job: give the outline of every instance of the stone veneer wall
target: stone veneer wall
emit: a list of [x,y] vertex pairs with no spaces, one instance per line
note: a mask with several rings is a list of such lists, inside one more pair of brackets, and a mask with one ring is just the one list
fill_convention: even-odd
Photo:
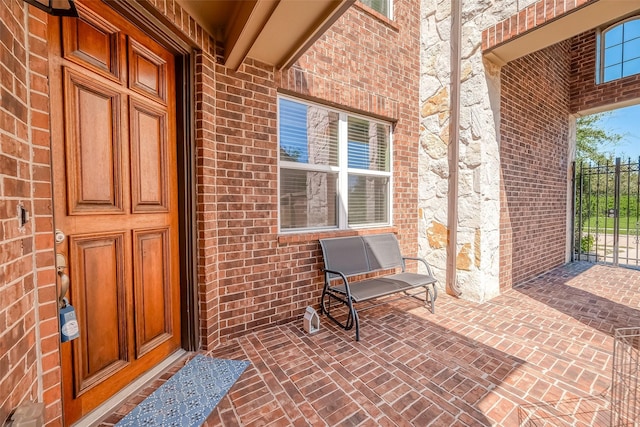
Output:
[[[459,182],[456,263],[457,284],[466,300],[484,301],[498,295],[501,291],[563,262],[566,254],[567,188],[570,137],[568,84],[570,79],[567,45],[562,44],[500,67],[483,58],[482,45],[483,29],[500,29],[514,35],[513,28],[530,29],[565,11],[547,8],[544,1],[525,0],[462,2],[460,129],[458,175]],[[451,12],[449,2],[424,2],[422,7],[420,104],[421,120],[419,189],[420,220],[419,225],[420,255],[425,256],[434,266],[441,283],[445,283],[448,239],[449,133],[451,78],[450,50],[457,42],[451,39]],[[485,30],[485,47],[491,47],[498,41],[491,31]],[[573,9],[579,3],[571,3],[566,9]],[[555,60],[548,55],[559,55]]]
[[[479,301],[487,300],[499,294],[500,194],[500,182],[498,172],[500,168],[499,140],[500,106],[500,68],[482,57],[482,30],[506,19],[535,0],[506,0],[497,2],[484,1],[463,2],[461,49],[461,93],[460,112],[458,226],[456,258],[457,280],[463,298]],[[449,172],[448,156],[451,82],[451,48],[456,41],[451,39],[451,15],[450,2],[423,1],[421,27],[420,131],[419,184],[419,251],[434,267],[441,284],[445,283],[447,257]]]
[[569,93],[571,65],[570,42],[565,41],[511,62],[502,68],[501,81],[502,100],[501,105],[501,198],[500,281],[501,289],[507,289],[565,262],[567,242],[567,181],[570,169],[569,132]]

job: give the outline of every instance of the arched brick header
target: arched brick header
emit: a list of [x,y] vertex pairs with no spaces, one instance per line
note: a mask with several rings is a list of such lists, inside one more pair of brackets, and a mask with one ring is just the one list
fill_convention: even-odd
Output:
[[593,3],[600,0],[539,0],[506,19],[484,30],[482,36],[482,47],[483,51],[489,50],[515,37],[523,34],[589,3]]

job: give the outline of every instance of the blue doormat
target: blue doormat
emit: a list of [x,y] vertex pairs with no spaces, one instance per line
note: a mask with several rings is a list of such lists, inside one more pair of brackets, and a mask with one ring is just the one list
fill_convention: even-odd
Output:
[[246,361],[241,361],[218,359],[197,355],[121,420],[115,426],[122,427],[155,426],[195,427],[202,424],[250,363]]

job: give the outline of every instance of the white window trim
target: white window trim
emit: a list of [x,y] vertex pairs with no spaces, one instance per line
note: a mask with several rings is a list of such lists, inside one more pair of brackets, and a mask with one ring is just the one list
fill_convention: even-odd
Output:
[[393,20],[394,18],[394,4],[393,0],[387,0],[388,4],[388,12],[389,10],[388,18],[389,20]]
[[600,27],[596,31],[596,50],[595,67],[596,65],[595,81],[596,85],[603,83],[604,75],[604,63],[603,59],[604,51],[603,44],[604,46],[604,40],[603,31]]
[[[605,50],[604,46],[606,33],[609,31],[630,21],[636,20],[640,20],[640,15],[634,15],[613,24],[603,29],[599,27],[596,31],[596,84],[608,83],[625,78],[627,77],[618,78],[606,81],[604,79],[605,67],[606,65],[604,61]],[[632,75],[638,75],[637,73]],[[624,45],[623,41],[622,45]]]
[[343,167],[344,164],[348,165],[347,159],[348,149],[348,144],[341,143],[344,141],[348,141],[348,123],[346,114],[339,112],[338,145],[338,163],[339,167],[337,196],[338,202],[338,221],[337,228],[341,229],[349,227],[348,222],[348,172],[347,167]]
[[362,2],[362,4],[366,6],[368,8],[375,11],[390,20],[393,21],[394,17],[394,0],[386,0],[388,9],[388,15],[386,15],[380,12],[368,5]]
[[[368,116],[345,111],[334,107],[278,93],[277,102],[277,162],[277,221],[279,234],[294,234],[335,230],[364,229],[386,227],[392,226],[393,222],[394,179],[393,142],[393,125],[389,122]],[[338,135],[338,166],[308,164],[280,160],[280,112],[279,107],[281,98],[306,105],[317,106],[335,112],[339,114]],[[337,226],[321,227],[307,227],[291,229],[283,229],[281,222],[280,190],[281,168],[338,173],[337,200]],[[388,143],[389,157],[389,171],[370,171],[354,168],[344,167],[340,165],[348,165],[348,144],[342,142],[348,140],[348,117],[360,118],[370,122],[384,125],[389,127]],[[348,194],[348,175],[355,175],[385,177],[389,178],[388,195],[388,221],[384,223],[374,223],[349,226],[348,221],[348,196],[342,197]]]

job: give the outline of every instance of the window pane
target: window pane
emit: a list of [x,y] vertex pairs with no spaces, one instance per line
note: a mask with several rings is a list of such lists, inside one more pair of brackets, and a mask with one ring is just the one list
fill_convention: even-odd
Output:
[[618,79],[622,77],[622,64],[617,64],[615,65],[610,67],[606,67],[604,70],[604,82],[607,82],[613,80]]
[[623,26],[617,26],[607,31],[604,35],[605,42],[604,43],[606,48],[622,43],[622,32]]
[[361,0],[362,2],[370,7],[375,10],[388,17],[389,15],[389,0]]
[[389,178],[385,177],[375,177],[359,175],[349,175],[349,185],[348,204],[349,208],[348,215],[348,221],[349,225],[384,223],[388,223],[389,219],[388,201],[389,187]]
[[307,105],[285,99],[279,99],[279,126],[280,160],[309,164],[337,166],[338,128],[338,113],[320,107]]
[[639,38],[623,43],[623,60],[628,61],[640,57],[640,38]]
[[637,74],[640,74],[640,58],[623,63],[623,72],[622,77],[625,77]]
[[388,152],[389,148],[388,144],[389,134],[388,126],[367,121],[363,119],[352,117],[348,117],[348,167],[366,170],[383,171],[389,171]]
[[606,66],[610,66],[616,64],[622,63],[622,45],[618,45],[605,49],[604,64]]
[[[391,126],[387,123],[375,122],[366,118],[352,117],[347,113],[282,97],[278,102],[279,148],[279,222],[281,231],[299,231],[323,228],[345,229],[352,225],[381,225],[390,223],[391,183]],[[347,209],[349,213],[347,219],[342,215]],[[340,188],[346,188],[345,192],[338,193]]]
[[636,19],[625,23],[624,26],[624,41],[628,41],[640,37],[640,19]]
[[280,173],[280,214],[281,230],[300,228],[323,227],[337,226],[336,217],[336,194],[337,174],[289,169],[281,168]]

